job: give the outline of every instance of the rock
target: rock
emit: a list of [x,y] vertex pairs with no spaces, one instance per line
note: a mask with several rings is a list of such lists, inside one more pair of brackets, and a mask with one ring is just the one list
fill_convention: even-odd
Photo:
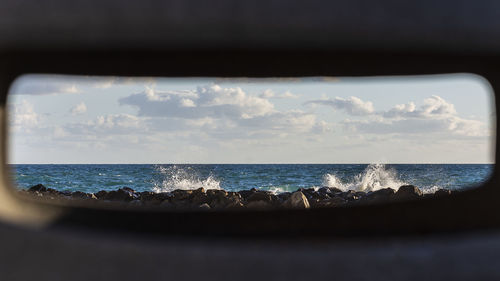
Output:
[[211,209],[210,205],[206,203],[204,203],[200,205],[199,204],[198,208],[203,210],[207,210]]
[[328,187],[328,189],[329,189],[331,193],[339,193],[343,192],[343,191],[335,187]]
[[135,194],[133,190],[129,188],[122,188],[115,191],[111,191],[103,193],[99,192],[95,194],[97,198],[106,200],[115,201],[131,201],[135,199],[138,199],[140,197],[136,194]]
[[359,191],[358,192],[354,192],[355,196],[359,197],[358,198],[358,199],[363,197],[367,195],[365,192]]
[[242,190],[238,192],[242,198],[246,200],[249,197],[254,193],[257,192],[257,189],[253,188],[250,190]]
[[310,199],[308,198],[316,198],[318,196],[316,190],[315,192],[314,188],[300,188],[298,191],[302,192],[306,197],[306,198]]
[[47,189],[44,185],[40,184],[36,184],[38,185],[33,186],[28,189],[28,191],[34,192],[36,191],[41,192],[45,192]]
[[123,187],[122,190],[127,191],[132,193],[136,193],[135,192],[132,188],[128,187]]
[[411,185],[403,185],[405,186],[401,186],[395,194],[395,199],[401,200],[405,200],[416,199],[422,197],[423,193],[422,192],[418,187]]
[[319,195],[325,199],[327,199],[335,195],[333,193],[330,188],[326,187],[321,187],[317,192]]
[[76,191],[71,194],[72,199],[73,198],[80,199],[89,199],[91,198],[90,194],[85,193],[80,191]]
[[96,193],[95,194],[95,195],[98,199],[102,199],[106,196],[108,192],[103,190],[100,191]]
[[328,207],[335,207],[343,205],[347,203],[347,200],[344,199],[340,197],[335,197],[328,199],[319,201],[313,206],[311,203],[311,206],[315,207],[323,208]]
[[451,190],[442,189],[438,189],[434,194],[434,196],[447,196],[452,194]]
[[233,202],[229,204],[224,208],[228,209],[240,209],[244,207],[243,203],[240,201],[236,201],[238,202]]
[[59,195],[60,193],[60,192],[52,188],[47,188],[45,192],[55,195]]
[[259,201],[263,201],[269,203],[272,201],[271,194],[270,192],[262,191],[256,191],[258,192],[254,192],[249,196],[246,199],[247,202]]
[[283,203],[283,206],[289,208],[310,208],[310,205],[306,196],[300,191],[295,191],[297,192],[292,193],[288,199]]
[[184,200],[189,198],[193,192],[193,190],[184,190],[178,189],[171,192],[172,195],[174,200]]
[[336,197],[337,196],[344,199],[349,201],[353,201],[358,199],[361,197],[357,195],[355,191],[351,190],[349,190],[345,192],[336,193]]
[[367,196],[362,197],[360,201],[364,202],[369,203],[388,202],[386,201],[391,200],[395,193],[394,189],[388,188],[384,188],[386,189],[382,189],[375,191],[370,192],[365,195]]
[[149,191],[143,191],[145,192],[141,192],[137,195],[139,195],[139,199],[144,202],[145,201],[153,201],[156,197],[156,193]]
[[190,197],[190,201],[195,205],[201,205],[205,203],[208,203],[208,197],[203,188],[201,188],[192,192],[191,196]]
[[72,192],[70,191],[62,191],[61,190],[60,195],[65,196],[71,196]]
[[277,197],[279,202],[283,202],[289,199],[291,195],[291,193],[289,192],[284,192],[277,195]]
[[230,206],[235,206],[240,204],[237,203],[241,203],[242,198],[240,194],[236,192],[228,192],[221,190],[208,190],[206,191],[208,198],[208,203],[211,207],[212,208],[218,208],[216,209],[226,208]]

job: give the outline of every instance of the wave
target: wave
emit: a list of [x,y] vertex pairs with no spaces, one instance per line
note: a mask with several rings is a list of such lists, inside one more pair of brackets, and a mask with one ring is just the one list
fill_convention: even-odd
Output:
[[156,193],[165,192],[169,192],[177,189],[190,190],[194,190],[202,187],[206,189],[221,189],[220,182],[211,175],[204,179],[199,179],[201,178],[191,171],[190,167],[183,168],[175,165],[168,167],[164,167],[160,165],[155,166],[155,170],[161,175],[161,180],[153,180],[153,186],[152,191]]
[[339,177],[334,174],[330,174],[328,173],[323,176],[323,185],[329,187],[334,187],[346,192],[350,190],[357,191],[361,191],[365,192],[374,191],[385,188],[391,188],[395,190],[398,190],[400,186],[408,184],[398,179],[396,170],[386,168],[385,164],[370,164],[363,172],[355,176],[351,182],[343,182]]

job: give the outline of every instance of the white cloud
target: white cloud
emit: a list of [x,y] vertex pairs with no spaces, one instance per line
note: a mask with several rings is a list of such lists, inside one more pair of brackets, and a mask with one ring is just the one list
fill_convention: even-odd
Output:
[[71,94],[75,94],[81,92],[74,83],[69,83],[61,81],[54,81],[39,79],[33,79],[31,80],[22,80],[15,83],[12,87],[9,93],[19,95],[48,95]]
[[13,109],[10,116],[11,122],[15,127],[28,128],[34,127],[38,125],[40,117],[34,110],[34,108],[32,104],[25,100],[20,101],[22,102],[13,105]]
[[[216,84],[208,86],[198,87],[194,90],[188,91],[159,91],[149,87],[143,92],[120,99],[121,105],[128,105],[138,108],[138,116],[150,118],[147,123],[153,128],[168,131],[174,130],[181,131],[187,131],[196,128],[204,130],[199,133],[216,138],[233,139],[259,135],[259,137],[305,133],[313,130],[317,133],[329,131],[323,123],[319,124],[314,114],[304,112],[300,110],[278,111],[268,99],[277,95],[269,89],[259,96],[254,96],[245,92],[240,88],[223,88]],[[295,95],[286,92],[284,95],[290,98]]]
[[357,121],[347,120],[343,123],[349,131],[357,131],[361,133],[384,134],[394,133],[397,134],[412,134],[451,133],[455,135],[470,136],[484,136],[489,134],[483,123],[477,120],[463,118],[459,117],[454,105],[448,102],[439,96],[434,95],[423,100],[423,104],[418,109],[414,102],[410,102],[406,104],[399,104],[387,111],[375,113],[371,116],[369,120]]
[[368,115],[374,113],[374,108],[372,102],[368,101],[366,102],[356,97],[352,96],[348,98],[334,97],[336,98],[328,98],[317,100],[312,100],[305,103],[305,104],[318,105],[322,105],[331,107],[336,110],[343,110],[347,113],[351,115],[355,115],[359,116]]
[[195,90],[191,91],[158,91],[152,88],[148,88],[143,92],[126,97],[119,100],[120,104],[133,106],[139,109],[138,116],[161,117],[173,117],[191,119],[195,119],[208,117],[217,118],[251,118],[257,116],[261,116],[270,113],[274,110],[274,106],[268,100],[246,94],[241,88],[222,88],[216,84],[211,86],[199,87]]
[[299,95],[294,94],[289,91],[287,91],[281,94],[277,94],[273,91],[271,89],[267,89],[260,94],[259,97],[265,99],[272,99],[270,98],[277,99],[295,99],[299,97]]
[[274,91],[271,90],[271,89],[267,89],[260,95],[258,96],[265,99],[273,98],[275,95]]
[[85,103],[83,102],[81,102],[70,109],[70,113],[73,115],[77,115],[82,114],[86,112],[87,112],[87,108]]
[[299,98],[299,95],[294,94],[288,91],[285,92],[277,97],[282,98],[290,98],[294,99]]

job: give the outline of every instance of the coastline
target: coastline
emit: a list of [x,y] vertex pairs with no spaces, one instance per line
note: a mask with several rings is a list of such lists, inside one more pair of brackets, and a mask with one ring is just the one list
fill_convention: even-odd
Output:
[[19,190],[20,193],[25,193],[48,200],[82,200],[98,202],[119,203],[135,206],[159,207],[177,210],[212,210],[235,209],[280,209],[287,208],[300,209],[338,207],[362,204],[367,204],[418,199],[437,196],[446,196],[456,192],[445,189],[440,189],[433,193],[424,194],[418,187],[411,185],[403,185],[397,190],[386,188],[368,192],[356,191],[343,191],[334,187],[322,187],[316,190],[312,188],[302,188],[294,192],[286,192],[275,194],[269,191],[259,190],[254,188],[235,192],[226,191],[221,189],[208,189],[200,188],[193,190],[178,189],[170,192],[163,192],[157,193],[149,191],[137,192],[129,187],[124,187],[117,190],[109,191],[102,190],[95,193],[60,191],[38,184],[26,190]]

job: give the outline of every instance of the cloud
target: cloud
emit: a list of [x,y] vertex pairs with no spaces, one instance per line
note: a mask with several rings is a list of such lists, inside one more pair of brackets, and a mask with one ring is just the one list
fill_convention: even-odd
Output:
[[88,87],[99,89],[107,89],[116,86],[139,84],[150,85],[154,84],[156,80],[154,78],[140,77],[124,77],[102,76],[82,76],[60,75],[45,75],[34,74],[30,75],[24,75],[17,79],[15,81],[8,94],[23,95],[50,95],[71,94],[82,93],[82,88],[84,89]]
[[67,124],[64,129],[74,135],[97,135],[101,136],[105,135],[110,136],[116,134],[120,135],[127,134],[145,133],[148,129],[144,119],[130,114],[110,114],[106,115],[103,115],[84,123],[79,123]]
[[217,85],[209,85],[211,86],[200,87],[192,91],[158,91],[152,88],[148,88],[143,92],[126,97],[119,100],[120,105],[129,105],[138,108],[138,116],[161,117],[174,117],[190,119],[195,119],[208,117],[217,118],[250,118],[265,115],[271,113],[274,109],[274,105],[267,100],[262,98],[248,95],[240,88],[222,88]]
[[383,116],[389,118],[437,118],[455,116],[458,114],[453,104],[449,103],[439,96],[433,95],[423,101],[423,105],[418,110],[413,102],[407,104],[403,104],[397,105],[388,111],[383,113]]
[[287,91],[281,94],[277,94],[273,91],[270,89],[268,89],[258,96],[261,98],[266,99],[272,99],[270,98],[277,99],[295,99],[299,97],[300,96]]
[[320,105],[327,106],[331,107],[336,110],[344,110],[347,114],[359,116],[368,115],[374,113],[374,108],[372,102],[365,102],[360,99],[352,96],[348,98],[343,98],[339,97],[316,100],[307,101],[304,105]]
[[70,109],[70,113],[73,115],[77,115],[82,114],[86,112],[87,112],[87,108],[85,103],[83,102],[81,102]]
[[[159,91],[153,88],[148,88],[143,92],[131,95],[119,100],[120,104],[132,106],[138,109],[138,116],[149,118],[147,123],[156,129],[167,130],[189,130],[195,128],[202,130],[204,135],[216,138],[241,138],[258,135],[263,136],[274,136],[278,134],[297,134],[314,131],[315,133],[326,132],[328,126],[322,123],[318,123],[314,114],[304,112],[300,110],[278,111],[268,99],[272,97],[276,97],[275,93],[269,90],[264,91],[260,96],[254,96],[246,93],[240,88],[224,88],[215,84],[211,85],[198,87],[194,90],[182,91]],[[287,92],[281,95],[290,98],[295,96]]]
[[41,79],[25,79],[15,82],[9,93],[19,95],[48,95],[71,94],[75,94],[82,92],[75,86],[77,84],[58,81],[45,80]]
[[266,89],[261,95],[259,95],[260,98],[269,99],[269,98],[273,98],[275,96],[275,92],[270,89]]
[[156,83],[156,79],[151,77],[113,77],[115,76],[105,77],[91,76],[89,77],[73,77],[78,83],[88,85],[95,88],[102,89],[107,89],[117,85],[134,85],[138,84],[151,85]]
[[484,136],[489,134],[483,122],[476,120],[459,117],[454,105],[448,102],[439,96],[434,95],[423,100],[423,104],[418,108],[413,101],[406,104],[398,104],[389,110],[381,112],[373,113],[369,120],[358,121],[346,120],[342,124],[350,131],[356,131],[361,133],[380,134],[427,134],[440,133],[442,134],[451,133],[455,135],[470,136]]
[[40,116],[35,112],[32,104],[25,100],[22,100],[21,102],[12,105],[13,109],[10,115],[10,120],[11,124],[15,127],[26,128],[31,128],[37,126],[39,122]]

